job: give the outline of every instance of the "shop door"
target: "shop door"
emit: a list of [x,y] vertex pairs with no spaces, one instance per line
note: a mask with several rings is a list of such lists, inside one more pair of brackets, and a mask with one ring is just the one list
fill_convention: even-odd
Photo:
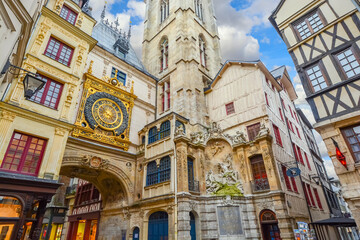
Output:
[[140,231],[138,227],[136,227],[133,232],[133,240],[139,240],[140,239],[139,236],[140,238],[139,233]]
[[149,219],[148,236],[148,240],[168,240],[168,214],[165,212],[156,212],[151,215]]
[[264,236],[264,240],[281,240],[280,236],[280,232],[278,226],[278,224],[264,224],[262,225]]
[[191,240],[196,240],[196,228],[195,217],[193,213],[191,211],[190,213],[190,228],[191,226],[190,230]]

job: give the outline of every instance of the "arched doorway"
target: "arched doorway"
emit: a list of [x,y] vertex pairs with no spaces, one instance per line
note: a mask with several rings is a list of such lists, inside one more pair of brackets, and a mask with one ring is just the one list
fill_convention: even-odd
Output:
[[191,212],[189,213],[190,217],[190,232],[191,240],[196,240],[196,226],[195,217],[193,213]]
[[22,206],[20,200],[16,198],[10,196],[6,196],[0,195],[0,239],[11,239],[12,234],[17,227],[18,223],[20,220],[21,215],[20,214],[22,211]]
[[156,212],[150,215],[149,219],[148,236],[148,240],[168,240],[168,214],[165,212],[159,211],[161,212]]
[[135,227],[133,231],[133,240],[139,240],[140,239],[140,235],[139,237],[140,233],[140,229],[137,227]]
[[269,210],[263,210],[260,214],[260,219],[261,227],[263,238],[265,240],[281,240],[279,227],[278,226],[278,221],[276,217],[275,213]]

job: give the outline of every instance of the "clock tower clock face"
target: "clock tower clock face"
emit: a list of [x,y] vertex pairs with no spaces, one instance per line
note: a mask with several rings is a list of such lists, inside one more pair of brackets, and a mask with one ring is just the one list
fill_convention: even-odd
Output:
[[107,93],[101,92],[97,92],[89,97],[86,102],[85,107],[84,114],[87,121],[92,129],[99,128],[108,131],[113,131],[117,137],[118,136],[123,133],[126,129],[128,125],[128,113],[126,108],[123,102],[119,99],[114,96]]

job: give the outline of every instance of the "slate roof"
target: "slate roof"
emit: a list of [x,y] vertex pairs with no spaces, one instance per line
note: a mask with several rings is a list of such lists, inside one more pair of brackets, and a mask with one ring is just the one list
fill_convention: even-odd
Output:
[[140,60],[138,58],[133,48],[129,42],[129,50],[125,57],[120,53],[115,50],[114,45],[119,38],[123,38],[124,36],[120,33],[112,28],[108,25],[102,20],[95,25],[95,26],[93,30],[92,37],[96,39],[98,41],[97,45],[107,51],[131,65],[139,70],[148,74],[144,66]]

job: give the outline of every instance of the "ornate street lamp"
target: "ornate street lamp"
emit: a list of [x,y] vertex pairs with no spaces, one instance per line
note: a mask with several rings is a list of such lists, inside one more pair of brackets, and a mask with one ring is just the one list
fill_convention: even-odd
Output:
[[33,75],[33,73],[27,73],[23,81],[24,89],[24,95],[26,99],[30,99],[33,96],[41,89],[42,89],[46,82],[46,81],[36,77],[38,75]]

